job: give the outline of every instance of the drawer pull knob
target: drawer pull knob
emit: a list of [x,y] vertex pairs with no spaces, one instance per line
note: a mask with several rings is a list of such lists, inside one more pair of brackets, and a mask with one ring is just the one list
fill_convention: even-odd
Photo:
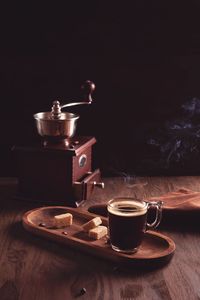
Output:
[[98,182],[94,181],[93,184],[94,186],[100,188],[104,189],[105,185],[104,182]]

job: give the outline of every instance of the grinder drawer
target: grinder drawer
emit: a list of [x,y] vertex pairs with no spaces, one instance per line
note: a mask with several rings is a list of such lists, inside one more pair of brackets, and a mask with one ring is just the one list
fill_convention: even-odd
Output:
[[96,187],[100,188],[104,188],[104,184],[101,180],[101,174],[99,169],[97,169],[93,172],[89,172],[83,177],[78,181],[74,182],[73,187],[73,194],[75,198],[76,200],[77,198],[77,206],[80,205],[80,200],[81,202],[84,200],[88,199],[91,195],[93,191]]

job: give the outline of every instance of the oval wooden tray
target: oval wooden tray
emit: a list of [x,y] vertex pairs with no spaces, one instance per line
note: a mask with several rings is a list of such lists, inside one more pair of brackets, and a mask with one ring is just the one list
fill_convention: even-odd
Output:
[[[110,246],[105,237],[98,240],[92,240],[82,229],[82,225],[91,219],[97,216],[97,215],[90,213],[79,208],[72,208],[60,206],[48,206],[50,207],[45,207],[34,209],[25,213],[22,220],[24,228],[30,232],[66,245],[71,247],[75,247],[88,253],[97,256],[117,262],[128,263],[141,263],[150,262],[154,263],[159,262],[168,262],[171,258],[175,249],[175,244],[172,239],[160,233],[151,231],[147,232],[138,252],[131,254],[127,254],[115,252]],[[73,225],[60,229],[51,229],[47,227],[51,224],[52,217],[66,212],[73,213]],[[103,225],[107,226],[107,220],[105,217],[101,217]],[[41,223],[44,223],[46,227],[41,227]]]

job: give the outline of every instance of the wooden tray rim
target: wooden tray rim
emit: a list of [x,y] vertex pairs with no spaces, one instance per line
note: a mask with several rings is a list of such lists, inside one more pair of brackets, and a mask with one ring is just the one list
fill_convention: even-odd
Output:
[[[23,227],[28,231],[32,233],[46,238],[52,240],[60,242],[70,246],[71,248],[74,246],[81,245],[82,250],[91,254],[95,255],[95,250],[97,251],[96,256],[100,256],[105,257],[105,253],[109,250],[93,243],[91,247],[87,242],[87,247],[82,247],[85,246],[85,242],[81,242],[79,238],[64,235],[59,231],[55,229],[49,229],[44,227],[40,227],[36,225],[28,220],[28,216],[34,212],[39,211],[53,209],[61,209],[66,210],[73,213],[77,215],[81,215],[89,220],[93,217],[96,217],[100,215],[92,213],[86,211],[80,208],[73,208],[65,206],[47,206],[43,207],[35,208],[24,213],[22,220]],[[137,251],[134,255],[112,251],[112,256],[110,255],[110,259],[115,261],[121,259],[127,261],[151,261],[159,259],[165,259],[166,257],[171,258],[173,255],[176,248],[175,242],[169,237],[159,232],[155,231],[148,230],[145,234],[165,240],[169,246],[158,255],[153,256],[149,257],[137,257]],[[100,216],[104,225],[107,225],[107,218]],[[96,249],[93,251],[87,251],[91,248]]]

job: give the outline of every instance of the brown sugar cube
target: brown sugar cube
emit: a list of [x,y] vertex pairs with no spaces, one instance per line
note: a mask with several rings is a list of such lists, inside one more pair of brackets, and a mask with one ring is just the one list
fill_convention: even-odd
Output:
[[54,223],[56,228],[61,228],[63,227],[72,225],[73,218],[72,214],[68,213],[64,213],[66,214],[62,214],[54,216]]
[[89,237],[90,237],[97,240],[105,236],[105,234],[106,236],[108,231],[106,226],[99,226],[97,227],[96,227],[92,229],[89,230]]
[[82,227],[85,232],[87,232],[91,229],[95,228],[96,227],[102,223],[102,221],[100,217],[96,217],[94,218],[88,222],[83,225]]

